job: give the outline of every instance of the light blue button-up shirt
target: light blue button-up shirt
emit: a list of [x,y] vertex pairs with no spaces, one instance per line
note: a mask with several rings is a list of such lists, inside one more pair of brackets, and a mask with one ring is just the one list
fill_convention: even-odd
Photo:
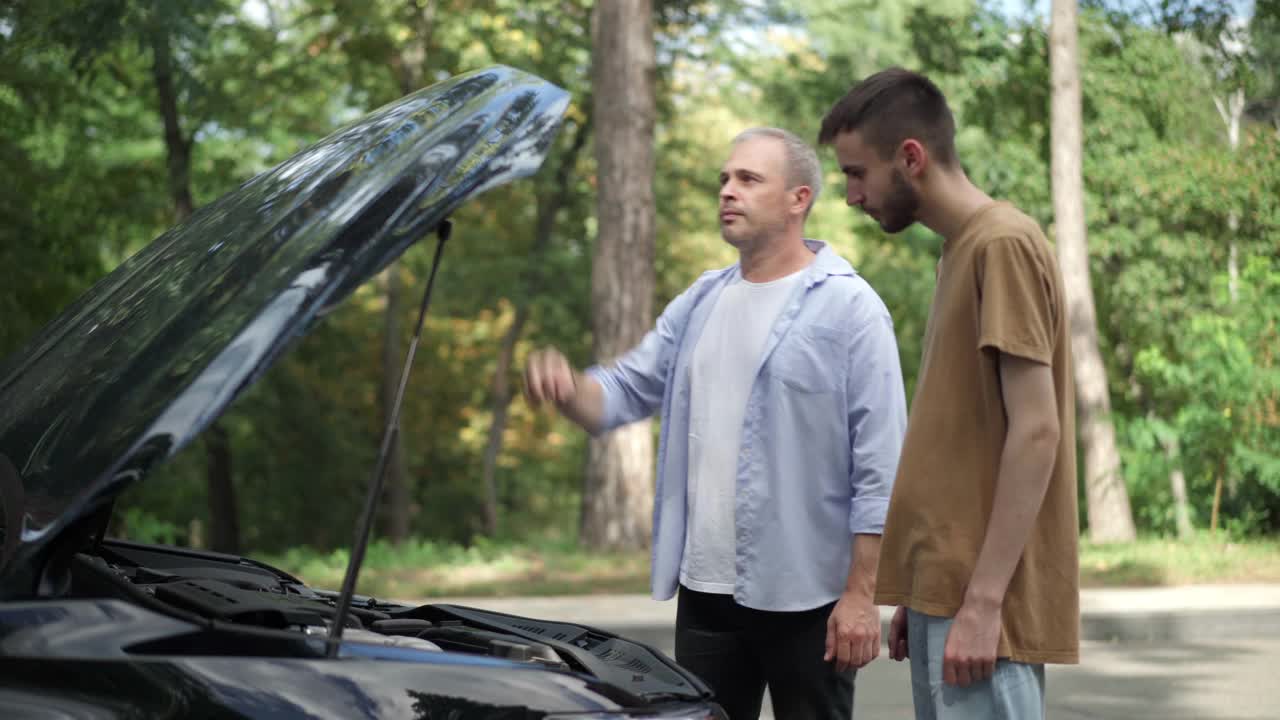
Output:
[[[816,255],[780,313],[767,340],[747,402],[737,468],[735,506],[735,601],[744,606],[771,611],[795,611],[816,608],[840,597],[850,568],[851,534],[881,534],[907,419],[898,349],[889,312],[871,286],[823,242],[805,240]],[[662,412],[653,524],[651,587],[654,599],[669,600],[676,592],[686,533],[691,356],[720,291],[737,270],[737,265],[704,273],[693,285],[670,302],[642,342],[611,365],[586,370],[603,388],[602,432]]]

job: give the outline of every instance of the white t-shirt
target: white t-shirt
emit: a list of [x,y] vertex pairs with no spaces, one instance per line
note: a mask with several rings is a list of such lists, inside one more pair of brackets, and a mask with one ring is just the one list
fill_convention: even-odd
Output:
[[716,301],[696,345],[690,367],[691,387],[686,537],[680,575],[680,582],[695,591],[732,595],[736,578],[735,561],[735,498],[738,458],[746,405],[764,347],[776,319],[804,271],[800,271],[767,283],[751,283],[736,272]]

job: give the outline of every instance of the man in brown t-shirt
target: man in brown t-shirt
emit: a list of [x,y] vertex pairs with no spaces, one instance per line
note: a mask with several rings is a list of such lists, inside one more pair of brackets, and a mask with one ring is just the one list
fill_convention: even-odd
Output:
[[1055,255],[1037,223],[1008,203],[994,201],[967,178],[956,156],[954,120],[938,87],[921,75],[894,67],[866,78],[831,108],[823,122],[818,142],[832,145],[847,180],[847,202],[869,214],[888,233],[898,233],[918,221],[944,238],[925,337],[920,371],[882,541],[876,596],[877,604],[898,605],[888,639],[891,658],[910,659],[917,718],[1044,716],[1044,663],[1075,663],[1078,659],[1078,533],[1073,384],[1065,295]]

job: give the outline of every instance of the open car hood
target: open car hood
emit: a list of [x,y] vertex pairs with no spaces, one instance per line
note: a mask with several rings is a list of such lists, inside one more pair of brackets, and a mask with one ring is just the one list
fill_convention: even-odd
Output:
[[86,519],[159,462],[174,454],[221,414],[318,315],[340,301],[445,220],[463,202],[484,190],[536,172],[553,142],[569,100],[567,92],[536,77],[504,66],[464,74],[400,99],[343,128],[196,212],[189,220],[167,231],[91,288],[0,368],[0,596],[24,595],[34,589],[41,556],[58,537]]

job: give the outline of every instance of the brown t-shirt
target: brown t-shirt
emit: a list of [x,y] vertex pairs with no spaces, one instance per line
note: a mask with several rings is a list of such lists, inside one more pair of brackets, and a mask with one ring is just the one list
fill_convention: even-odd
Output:
[[1060,442],[1046,496],[1004,599],[998,656],[1031,663],[1078,663],[1079,627],[1077,542],[1078,533],[1074,395],[1066,301],[1055,254],[1036,222],[1006,202],[995,202],[979,210],[954,237],[945,241],[926,331],[920,372],[882,542],[876,597],[877,604],[906,606],[926,614],[951,618],[960,607],[988,526],[1007,426],[1000,385],[998,356],[1000,351],[1051,366],[1060,425]]

